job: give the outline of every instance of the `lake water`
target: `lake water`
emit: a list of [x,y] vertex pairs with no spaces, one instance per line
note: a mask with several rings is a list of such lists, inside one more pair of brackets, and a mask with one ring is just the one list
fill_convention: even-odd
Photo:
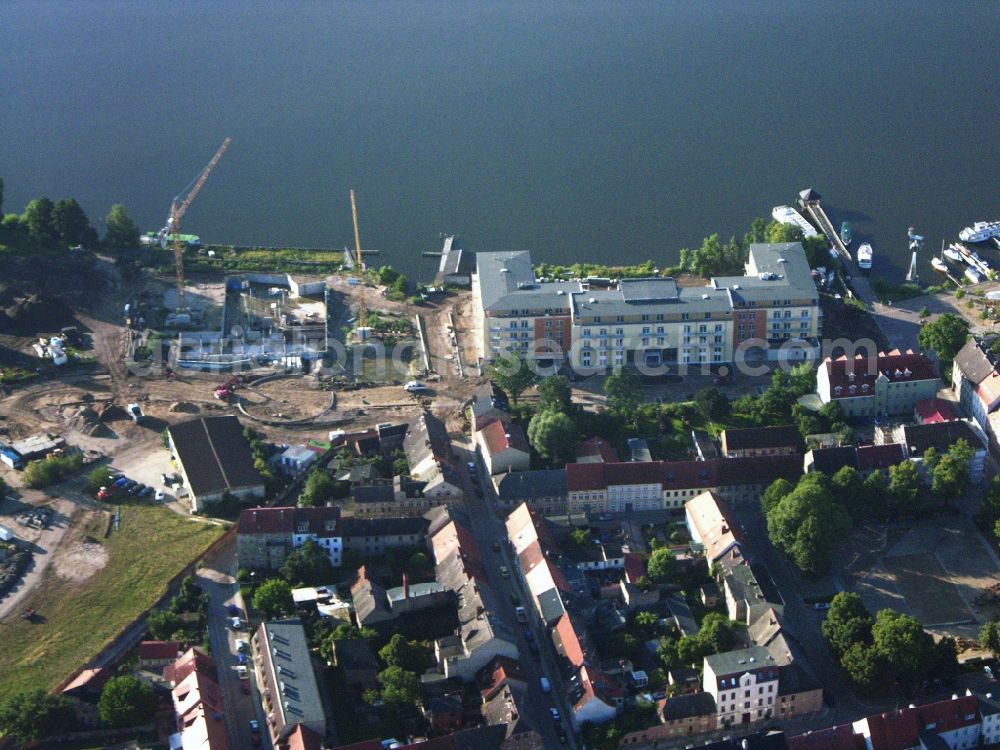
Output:
[[876,273],[900,279],[908,261],[906,230],[912,223],[934,249],[974,219],[1000,219],[1000,109],[996,43],[1000,6],[995,2],[777,2],[538,3],[110,2],[6,1],[0,19],[0,175],[6,179],[5,211],[18,211],[35,195],[76,196],[92,217],[104,215],[112,202],[124,202],[145,232],[162,226],[172,197],[196,175],[227,134],[234,142],[189,213],[183,228],[216,243],[337,247],[353,243],[348,189],[357,189],[364,246],[382,250],[381,260],[428,279],[436,267],[419,252],[439,249],[441,232],[456,233],[470,250],[532,249],[537,260],[624,262],[653,258],[666,265],[708,233],[741,234],[752,220],[811,186],[821,192],[834,221],[852,220],[857,238],[870,238],[876,249]]

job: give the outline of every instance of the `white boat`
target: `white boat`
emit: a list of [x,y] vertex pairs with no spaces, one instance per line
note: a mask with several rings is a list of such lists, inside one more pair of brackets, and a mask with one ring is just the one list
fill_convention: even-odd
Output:
[[931,259],[931,264],[934,269],[939,272],[947,274],[949,270],[946,263],[940,258],[935,257]]
[[961,263],[965,261],[961,253],[954,249],[950,247],[943,251],[943,256],[957,263]]
[[872,268],[873,249],[869,243],[864,243],[857,249],[857,264],[859,269],[867,270]]
[[795,209],[787,205],[783,205],[772,208],[772,217],[780,223],[793,225],[799,227],[803,233],[803,236],[807,238],[819,236],[817,230]]
[[975,269],[971,267],[965,269],[964,275],[971,283],[976,284],[980,283],[983,279],[982,275]]
[[963,228],[959,233],[959,238],[964,242],[983,242],[989,240],[990,238],[1000,236],[1000,221],[995,221],[991,222],[976,222],[970,227]]

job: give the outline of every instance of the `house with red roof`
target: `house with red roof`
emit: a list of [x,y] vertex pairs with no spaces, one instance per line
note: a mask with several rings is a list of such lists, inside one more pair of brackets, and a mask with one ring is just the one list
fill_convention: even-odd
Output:
[[339,506],[322,507],[283,507],[247,509],[241,512],[237,527],[237,553],[240,567],[252,570],[276,570],[280,569],[288,555],[307,541],[314,541],[326,552],[334,566],[339,567],[342,559],[343,544]]
[[969,750],[980,745],[981,723],[978,698],[972,694],[948,700],[869,716],[852,723],[854,731],[863,737],[867,750],[946,750]]
[[177,733],[171,737],[170,747],[195,747],[207,750],[229,750],[228,728],[224,718],[226,712],[222,693],[218,681],[215,662],[196,646],[177,658],[173,665],[166,668],[164,674],[171,687],[171,693],[177,724]]
[[174,663],[183,652],[183,643],[176,641],[141,641],[139,647],[139,668],[147,670],[158,670],[170,664]]
[[859,354],[852,358],[843,355],[837,359],[827,358],[817,372],[817,393],[823,404],[837,402],[848,417],[872,417],[911,414],[918,402],[935,397],[941,385],[936,366],[922,353],[896,350],[881,352],[873,357]]
[[[919,424],[950,421],[958,418],[952,403],[943,399],[938,398],[934,398],[918,402],[915,407],[914,414],[914,420]],[[997,397],[1000,402],[1000,392]]]
[[604,438],[599,436],[593,436],[582,442],[576,447],[576,463],[618,463],[620,460],[618,453],[610,442]]
[[488,473],[492,476],[509,472],[526,471],[530,468],[530,446],[522,429],[512,421],[498,419],[489,423],[476,433],[475,438]]
[[985,434],[989,437],[990,442],[995,445],[1000,434],[1000,361],[993,350],[993,341],[972,337],[955,356],[952,371],[952,388],[958,397],[963,412],[972,417]]

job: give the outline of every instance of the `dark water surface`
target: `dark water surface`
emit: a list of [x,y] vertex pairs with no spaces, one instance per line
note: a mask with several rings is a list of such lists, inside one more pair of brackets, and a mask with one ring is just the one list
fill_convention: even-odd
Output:
[[1000,6],[995,2],[806,2],[564,3],[66,2],[7,1],[0,6],[0,175],[7,181],[5,211],[18,211],[35,195],[76,196],[91,216],[104,215],[112,202],[124,202],[145,231],[162,226],[171,199],[202,168],[227,133],[234,143],[189,214],[184,227],[207,241],[338,247],[352,242],[348,189],[358,190],[364,243],[407,272],[430,277],[434,263],[419,258],[420,251],[438,248],[440,232],[457,232],[471,250],[531,248],[538,260],[622,262],[653,258],[665,265],[708,233],[741,234],[752,219],[811,185],[822,193],[835,221],[852,219],[856,237],[869,237],[876,248],[876,271],[899,278],[907,263],[906,227],[913,223],[935,249],[973,219],[1000,219],[1000,61],[996,43]]

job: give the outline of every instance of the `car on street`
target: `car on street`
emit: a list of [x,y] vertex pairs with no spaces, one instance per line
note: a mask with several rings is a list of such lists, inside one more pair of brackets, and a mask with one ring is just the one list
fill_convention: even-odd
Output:
[[551,692],[552,688],[551,683],[547,677],[540,677],[540,686],[543,693],[547,694]]
[[534,635],[530,629],[524,629],[523,634],[526,641],[531,642],[534,640]]
[[250,684],[248,680],[241,680],[241,688],[242,692],[246,695],[250,695],[251,691]]
[[249,720],[249,724],[251,732],[255,733],[259,733],[260,729],[258,720]]
[[155,501],[160,502],[164,501],[165,497],[165,493],[161,490],[157,490],[154,497]]
[[236,649],[238,653],[245,653],[248,649],[248,642],[244,639],[236,639],[235,644]]
[[830,609],[830,602],[818,602],[813,605],[813,609],[818,611]]
[[233,604],[229,604],[227,607],[227,610],[230,617],[237,617],[241,614],[239,609],[237,605]]
[[509,570],[506,566],[502,565],[499,569],[502,578],[509,578],[510,574]]
[[237,665],[236,670],[237,674],[240,680],[246,680],[248,676],[248,671],[246,666],[242,665]]
[[526,611],[523,606],[517,606],[515,611],[517,622],[523,623],[527,623],[528,620]]
[[241,651],[242,652],[238,652],[237,657],[238,663],[242,665],[246,664],[247,660],[247,654]]
[[555,722],[561,722],[561,717],[560,713],[558,709],[550,706],[549,712],[551,717]]
[[239,617],[232,617],[230,621],[231,626],[233,630],[239,630],[243,629],[243,623]]
[[422,392],[427,390],[427,386],[419,381],[408,381],[404,386],[404,390],[410,393],[417,393]]

